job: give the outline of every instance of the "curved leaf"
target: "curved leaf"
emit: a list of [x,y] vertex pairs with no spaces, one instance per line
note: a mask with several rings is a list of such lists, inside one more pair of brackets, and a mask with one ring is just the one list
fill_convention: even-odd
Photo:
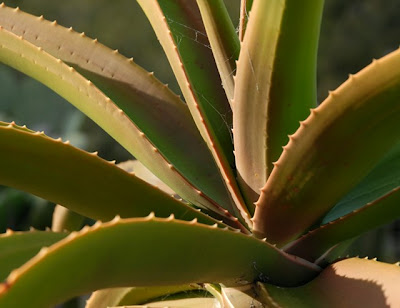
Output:
[[228,101],[232,104],[234,92],[234,81],[233,77],[236,70],[236,61],[238,58],[240,50],[240,42],[223,0],[197,0],[203,21],[214,56]]
[[[132,120],[151,142],[174,167],[200,190],[220,204],[230,204],[230,200],[214,161],[208,149],[198,131],[187,107],[180,99],[150,73],[144,70],[129,59],[80,33],[63,27],[54,22],[49,22],[42,17],[36,17],[23,12],[18,9],[12,9],[2,4],[0,8],[0,25],[11,32],[22,37],[34,45],[43,48],[46,52],[76,68],[81,74],[90,80],[118,106]],[[147,160],[143,162],[156,174],[158,163]],[[171,185],[169,176],[162,179]],[[136,152],[131,151],[133,155],[137,156]]]
[[199,10],[195,1],[147,0],[137,0],[146,14],[169,60],[187,103],[198,128],[212,153],[234,202],[234,206],[227,208],[231,213],[235,213],[242,220],[251,226],[250,216],[242,198],[233,170],[234,166],[233,145],[231,136],[232,118],[232,112],[222,86],[212,53],[208,46],[209,42],[201,18]]
[[220,206],[186,180],[173,165],[169,164],[164,157],[152,144],[149,140],[127,116],[111,100],[95,87],[93,83],[59,60],[46,53],[42,48],[33,46],[32,44],[0,27],[0,60],[8,65],[21,71],[28,75],[37,79],[73,104],[103,128],[124,147],[147,166],[152,166],[152,172],[167,183],[182,197],[200,207],[209,208],[226,218],[230,216]]
[[316,223],[348,192],[360,182],[384,156],[388,151],[400,141],[400,106],[399,102],[400,88],[400,50],[397,50],[379,60],[375,60],[372,64],[353,76],[336,90],[318,107],[314,109],[295,134],[291,136],[289,142],[274,169],[264,188],[256,209],[254,220],[255,231],[261,236],[265,236],[272,242],[281,245],[288,242]]
[[288,253],[293,254],[313,262],[329,249],[340,242],[350,239],[374,228],[394,220],[400,216],[400,186],[389,193],[357,210],[340,218],[311,231],[283,249]]
[[288,135],[294,133],[299,126],[299,121],[305,119],[309,113],[309,108],[316,106],[316,66],[319,31],[324,0],[278,0],[272,1],[254,0],[251,11],[251,16],[248,23],[239,58],[235,80],[233,127],[236,163],[239,183],[249,206],[256,202],[265,183],[273,167],[273,163],[278,159],[282,151],[282,147],[288,142]]
[[387,153],[385,156],[363,180],[341,200],[340,200],[324,218],[321,224],[325,224],[360,208],[364,205],[373,201],[383,196],[392,190],[400,186],[400,143]]
[[[319,272],[320,268],[312,264],[284,253],[265,242],[244,234],[191,222],[176,221],[172,217],[168,219],[158,219],[151,215],[147,218],[122,220],[118,218],[108,223],[97,225],[72,234],[64,240],[42,251],[22,267],[12,273],[4,284],[0,285],[0,306],[12,308],[28,306],[34,308],[48,307],[75,295],[103,288],[129,286],[162,286],[211,281],[237,285],[246,281],[250,282],[259,279],[272,281],[280,285],[296,285],[309,280]],[[37,281],[54,281],[45,288],[35,288]],[[33,291],[35,296],[29,296]]]
[[397,289],[400,283],[400,267],[397,265],[392,265],[372,260],[352,258],[335,263],[327,268],[316,278],[311,282],[303,286],[295,288],[279,288],[269,285],[260,285],[260,290],[264,291],[265,298],[265,302],[271,304],[271,307],[292,307],[301,308],[318,307],[335,308],[339,307],[344,308],[361,307],[366,308],[389,307],[398,307],[400,304],[400,294]]
[[19,267],[31,258],[36,255],[43,246],[49,246],[66,237],[69,233],[56,233],[45,231],[15,232],[9,230],[5,233],[0,235],[0,281],[5,280],[11,271]]
[[145,216],[154,210],[159,216],[168,217],[172,212],[180,219],[192,219],[197,217],[202,222],[214,223],[213,219],[201,213],[159,190],[131,174],[124,171],[111,162],[104,161],[94,153],[87,153],[59,140],[54,140],[41,133],[36,133],[25,128],[10,124],[0,122],[0,184],[23,190],[64,206],[80,214],[94,219],[109,220],[118,215],[125,217]]

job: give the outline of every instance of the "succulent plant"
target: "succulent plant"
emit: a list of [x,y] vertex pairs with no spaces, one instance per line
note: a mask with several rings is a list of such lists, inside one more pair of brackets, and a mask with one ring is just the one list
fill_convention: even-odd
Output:
[[[340,256],[349,241],[366,231],[396,219],[400,214],[400,50],[393,51],[352,76],[317,106],[316,91],[316,56],[324,0],[241,0],[240,26],[235,29],[222,0],[139,0],[167,56],[182,92],[185,102],[149,73],[119,53],[74,30],[6,6],[0,5],[0,61],[38,80],[62,96],[91,118],[138,160],[117,165],[62,141],[11,123],[0,122],[0,184],[18,188],[57,203],[52,231],[8,232],[0,236],[0,307],[51,307],[74,296],[95,291],[87,303],[87,308],[124,306],[169,307],[393,307],[400,305],[400,266],[374,260]],[[81,228],[83,216],[98,220],[94,225]],[[158,179],[167,185],[154,184]]]

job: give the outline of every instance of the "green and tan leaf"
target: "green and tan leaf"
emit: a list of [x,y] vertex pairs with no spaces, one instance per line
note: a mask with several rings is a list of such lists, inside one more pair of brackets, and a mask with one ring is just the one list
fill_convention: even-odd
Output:
[[[116,51],[110,49],[81,33],[63,27],[54,22],[47,21],[42,16],[38,17],[25,13],[17,8],[13,9],[1,4],[0,9],[0,26],[18,36],[22,36],[26,40],[73,67],[92,82],[124,112],[146,136],[153,146],[157,148],[170,164],[179,171],[179,176],[185,176],[197,189],[202,191],[218,203],[226,207],[230,207],[230,200],[217,168],[192,119],[186,105],[151,73],[149,73],[134,63],[132,59],[127,59]],[[142,160],[144,164],[159,176],[159,163],[153,161],[149,155],[144,161],[143,156],[137,145],[127,148],[133,155]],[[164,181],[170,185],[176,175],[160,176]],[[98,122],[103,128],[107,129],[104,123]]]
[[233,171],[234,165],[233,147],[231,134],[232,122],[232,112],[220,80],[213,56],[199,10],[195,1],[147,0],[137,0],[146,14],[167,56],[192,115],[217,164],[224,179],[226,185],[232,196],[234,204],[230,210],[251,227],[250,216],[237,185],[235,175]]
[[292,307],[301,308],[318,307],[335,308],[339,307],[344,308],[361,307],[366,308],[389,307],[397,307],[400,302],[400,294],[397,289],[400,283],[400,268],[398,264],[389,264],[371,260],[352,258],[346,260],[340,261],[331,265],[327,268],[315,279],[311,282],[303,286],[296,288],[280,288],[269,285],[259,285],[262,294],[264,294],[264,301],[272,307]]
[[235,80],[233,127],[236,163],[239,183],[244,194],[248,205],[254,209],[253,203],[257,201],[261,190],[273,168],[273,164],[279,157],[282,151],[282,147],[287,143],[289,134],[293,134],[299,126],[299,121],[305,119],[309,113],[309,108],[316,107],[316,59],[320,25],[323,5],[323,0],[309,0],[305,1],[289,0],[278,0],[274,1],[254,0],[251,15],[241,47]]
[[201,222],[214,224],[213,219],[199,212],[133,175],[117,167],[114,163],[103,160],[94,153],[88,153],[72,146],[67,142],[52,139],[39,132],[34,132],[22,127],[11,124],[0,122],[0,170],[0,184],[23,190],[64,206],[84,216],[105,221],[111,219],[116,215],[127,217],[145,216],[153,211],[162,217],[168,217],[172,212],[180,219],[186,219],[190,220],[197,217]]
[[229,220],[229,216],[224,209],[185,179],[175,167],[166,161],[165,157],[152,144],[142,131],[128,118],[124,112],[120,109],[90,81],[86,79],[74,69],[48,54],[40,47],[36,47],[21,38],[0,27],[0,61],[23,72],[28,75],[35,78],[65,98],[96,122],[130,152],[142,161],[146,166],[152,166],[152,171],[174,189],[182,197],[200,207],[210,208]]
[[[159,219],[152,216],[145,218],[127,219],[123,220],[118,217],[109,223],[100,224],[71,233],[67,238],[48,248],[42,249],[40,253],[23,266],[12,273],[0,287],[0,306],[12,308],[28,306],[34,308],[48,307],[76,295],[103,288],[137,286],[163,286],[215,281],[230,285],[238,285],[262,278],[280,285],[293,286],[309,280],[319,272],[320,268],[306,261],[286,254],[265,242],[244,234],[192,222],[177,221],[172,216],[168,219]],[[40,290],[35,288],[38,280],[55,282]]]
[[282,245],[295,238],[320,219],[339,201],[342,196],[356,186],[400,139],[400,106],[399,102],[400,88],[400,50],[397,50],[371,64],[355,75],[351,75],[349,79],[329,96],[320,106],[313,110],[310,116],[302,122],[300,127],[290,140],[266,184],[258,201],[254,219],[254,231],[263,237],[267,237],[270,242]]

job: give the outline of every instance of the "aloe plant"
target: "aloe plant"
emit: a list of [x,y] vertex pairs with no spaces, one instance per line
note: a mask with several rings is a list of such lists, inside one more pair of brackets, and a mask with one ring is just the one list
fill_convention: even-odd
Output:
[[[400,50],[393,51],[352,76],[317,106],[316,91],[316,56],[324,0],[242,0],[238,34],[222,0],[138,0],[165,52],[181,89],[185,102],[149,73],[119,53],[74,30],[6,6],[0,5],[0,61],[42,82],[90,117],[138,160],[117,165],[70,145],[68,141],[57,140],[14,123],[0,122],[0,184],[18,188],[57,203],[52,231],[8,232],[0,236],[1,307],[51,307],[77,295],[93,292],[86,308],[124,306],[171,307],[394,307],[400,304],[397,287],[400,282],[400,265],[341,255],[348,242],[366,231],[396,219],[400,214]],[[81,227],[84,215],[98,221],[92,226]]]

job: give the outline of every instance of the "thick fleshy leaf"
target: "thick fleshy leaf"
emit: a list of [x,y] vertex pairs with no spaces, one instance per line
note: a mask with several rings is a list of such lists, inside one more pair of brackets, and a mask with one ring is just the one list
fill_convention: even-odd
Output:
[[208,207],[223,216],[227,216],[220,206],[185,179],[174,166],[169,163],[162,154],[152,144],[143,132],[128,118],[124,112],[120,109],[90,81],[86,79],[72,68],[45,52],[42,48],[33,46],[32,44],[0,27],[0,60],[10,66],[17,69],[38,80],[62,96],[97,123],[130,152],[148,166],[152,166],[152,171],[167,183],[182,197],[200,207]]
[[[151,73],[148,73],[129,59],[80,33],[63,27],[54,22],[47,21],[42,17],[36,17],[23,12],[18,9],[13,9],[1,4],[0,9],[0,26],[13,33],[21,36],[32,44],[41,48],[56,58],[60,59],[77,69],[81,74],[90,80],[118,106],[132,120],[151,142],[174,167],[200,190],[220,204],[230,204],[230,199],[211,155],[196,127],[186,105]],[[156,174],[159,167],[157,163],[147,160],[143,162]],[[171,181],[163,177],[165,182]]]
[[400,186],[391,192],[376,200],[360,208],[349,214],[322,226],[310,232],[284,248],[286,252],[299,256],[313,262],[329,249],[340,242],[353,238],[367,231],[394,220],[400,216]]
[[260,289],[265,297],[265,303],[269,304],[273,307],[307,308],[311,307],[342,308],[346,308],[361,307],[366,308],[389,307],[400,307],[400,295],[398,288],[400,284],[400,268],[397,264],[393,265],[372,260],[350,258],[333,264],[328,267],[316,278],[311,282],[303,286],[296,288],[279,288],[269,285],[260,285]]
[[93,293],[87,302],[85,308],[106,308],[116,306],[139,304],[142,304],[153,301],[158,298],[163,297],[167,298],[176,293],[202,289],[200,285],[194,284],[189,285],[175,286],[149,287],[141,287],[115,288],[100,290]]
[[352,190],[341,200],[335,206],[323,219],[322,224],[325,224],[358,209],[364,205],[373,201],[381,197],[392,190],[400,186],[400,143],[395,146],[373,170]]
[[262,237],[266,236],[269,241],[281,245],[288,242],[316,223],[347,193],[359,183],[385,155],[391,149],[400,141],[400,106],[399,102],[400,90],[400,49],[374,62],[355,75],[351,75],[349,79],[329,96],[320,106],[314,109],[295,134],[291,136],[289,142],[274,169],[264,188],[256,209],[254,220],[255,231]]
[[197,1],[208,37],[214,56],[217,67],[219,71],[223,86],[229,102],[232,103],[234,92],[234,81],[233,77],[236,70],[236,61],[238,58],[240,50],[240,42],[223,0],[197,0]]
[[18,268],[38,253],[43,246],[49,246],[61,240],[66,237],[69,233],[55,233],[47,231],[14,232],[9,230],[5,233],[0,235],[0,281],[5,280],[12,270]]
[[180,219],[186,219],[190,220],[197,217],[202,222],[214,223],[212,219],[159,190],[131,174],[117,167],[114,163],[103,160],[94,153],[87,153],[59,140],[54,140],[41,133],[36,133],[25,128],[10,124],[0,122],[0,184],[17,188],[31,193],[69,208],[78,213],[94,219],[109,220],[118,215],[125,217],[145,216],[154,210],[159,216],[168,217],[172,212]]
[[[0,306],[11,308],[28,306],[32,308],[49,307],[76,295],[104,288],[130,286],[166,286],[210,281],[223,283],[229,285],[236,285],[257,280],[270,281],[280,285],[295,286],[310,280],[319,272],[320,268],[310,263],[286,254],[265,242],[244,234],[191,222],[177,221],[172,218],[161,219],[150,217],[122,220],[118,217],[109,223],[97,224],[91,228],[87,227],[78,232],[72,233],[64,240],[46,249],[42,249],[40,253],[19,269],[11,273],[4,284],[0,285]],[[38,281],[50,281],[54,281],[45,288],[38,287]]]
[[274,1],[254,0],[244,39],[241,48],[235,80],[233,127],[236,163],[239,183],[248,203],[252,205],[258,199],[260,192],[273,168],[273,164],[279,157],[282,151],[282,147],[288,142],[288,135],[294,133],[299,126],[299,121],[304,119],[308,116],[310,107],[316,107],[316,66],[319,31],[324,0],[278,0]]
[[199,10],[195,1],[149,0],[137,0],[146,14],[168,58],[190,110],[199,130],[213,155],[233,199],[235,206],[229,209],[231,213],[235,213],[249,225],[251,225],[249,214],[243,201],[232,169],[234,165],[233,146],[231,134],[232,120],[232,112],[222,87],[221,82],[209,44]]
[[239,40],[242,41],[243,41],[244,36],[247,25],[247,24],[253,1],[254,0],[241,0],[240,12],[239,27]]

